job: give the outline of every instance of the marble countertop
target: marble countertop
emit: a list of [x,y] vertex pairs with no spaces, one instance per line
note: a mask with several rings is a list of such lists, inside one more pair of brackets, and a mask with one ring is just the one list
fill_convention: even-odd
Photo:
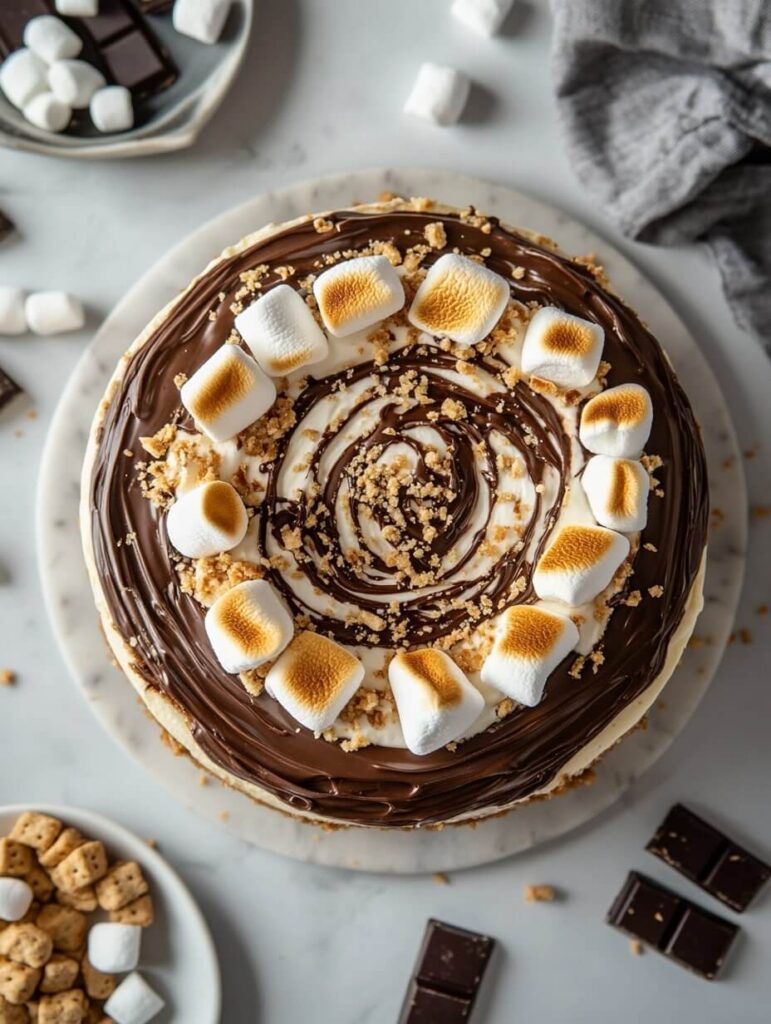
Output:
[[[353,874],[284,861],[227,837],[178,804],[104,735],[67,675],[47,623],[37,573],[34,530],[36,474],[43,441],[60,389],[94,328],[139,275],[174,243],[213,215],[267,188],[329,172],[378,165],[441,166],[512,185],[566,209],[617,244],[656,283],[690,327],[721,381],[744,449],[751,507],[771,505],[771,364],[755,343],[736,328],[722,299],[716,273],[704,254],[693,248],[664,251],[624,242],[585,197],[564,160],[549,83],[549,18],[545,3],[518,2],[502,36],[490,42],[468,38],[446,13],[447,0],[260,0],[250,55],[227,102],[191,152],[122,163],[78,163],[0,151],[0,205],[18,224],[21,233],[0,249],[0,282],[33,288],[60,287],[80,294],[89,306],[89,329],[74,337],[0,340],[0,363],[31,396],[0,416],[0,666],[18,673],[17,685],[0,693],[0,803],[40,801],[77,804],[112,816],[142,835],[152,836],[190,885],[210,923],[222,962],[226,1024],[306,1020],[352,1024],[391,1024],[394,1020],[427,916],[435,916],[495,935],[502,947],[479,1014],[479,1023],[644,1020],[765,1023],[770,1002],[771,892],[742,921],[746,935],[722,982],[709,986],[651,954],[632,957],[625,940],[601,922],[628,868],[636,867],[688,893],[688,887],[641,850],[670,803],[683,799],[771,856],[771,817],[768,813],[771,621],[756,610],[771,599],[771,518],[756,514],[750,522],[749,571],[736,625],[746,632],[730,647],[711,690],[676,744],[617,806],[574,834],[511,860],[451,876],[447,886],[430,879]],[[453,129],[437,129],[404,119],[400,107],[420,62],[427,58],[465,68],[477,84],[466,121]],[[564,897],[553,905],[525,905],[521,888],[530,882],[556,885]]]

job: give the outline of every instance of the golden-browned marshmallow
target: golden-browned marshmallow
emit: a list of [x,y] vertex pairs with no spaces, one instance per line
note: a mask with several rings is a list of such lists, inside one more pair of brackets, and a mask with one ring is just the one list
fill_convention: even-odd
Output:
[[581,476],[581,482],[594,518],[602,526],[624,533],[636,532],[644,529],[647,521],[647,504],[650,486],[649,474],[639,461],[596,455],[589,460]]
[[569,617],[533,605],[515,605],[505,610],[498,620],[493,646],[482,667],[481,679],[517,702],[533,708],[540,702],[548,677],[560,663],[579,643],[578,629]]
[[556,307],[547,306],[538,310],[529,322],[522,348],[522,369],[525,374],[545,379],[565,388],[581,387],[590,383],[597,373],[604,343],[604,331],[600,325],[568,313]]
[[250,580],[233,587],[218,598],[206,614],[205,628],[216,657],[227,673],[239,673],[259,666],[277,656],[291,640],[293,632],[292,618],[272,586],[265,580]]
[[413,325],[433,335],[449,338],[458,344],[473,345],[483,340],[495,326],[505,310],[510,294],[509,285],[502,277],[480,264],[463,256],[450,253],[439,258],[430,269],[415,296],[407,316]]
[[218,480],[204,483],[181,496],[169,510],[166,520],[167,533],[172,546],[186,557],[195,558],[206,557],[230,550],[243,540],[248,526],[248,517],[243,501],[230,483]]
[[579,432],[579,438],[583,446],[593,453],[626,458],[638,456],[646,444],[651,431],[653,416],[652,402],[648,391],[640,385],[633,383],[625,383],[604,391],[589,400],[582,409]]
[[235,318],[235,326],[248,345],[253,355],[265,372],[272,376],[282,376],[288,374],[302,366],[315,364],[326,358],[328,351],[327,339],[301,295],[290,286],[282,283],[275,286],[250,305]]
[[557,600],[576,607],[592,600],[606,588],[629,553],[630,543],[624,535],[598,526],[569,525],[559,528],[536,566],[533,576],[533,586],[537,595],[543,600]]
[[369,327],[395,313],[404,305],[405,298],[402,283],[395,269],[386,257],[377,255],[354,258],[338,263],[320,274],[313,284],[313,290],[325,327],[332,335],[341,337]]
[[228,440],[260,418],[272,405],[276,397],[276,389],[271,379],[263,372],[254,359],[237,345],[225,343],[205,362],[181,388],[181,401],[193,418],[197,427],[215,442]]
[[426,648],[407,652],[399,652],[389,664],[389,680],[397,708],[406,745],[411,752],[418,755],[426,755],[459,738],[477,719],[484,707],[483,697],[449,656],[439,649]]
[[302,725],[315,732],[321,732],[331,726],[361,684],[365,671],[362,662],[343,646],[320,634],[308,631],[298,634],[271,668],[265,679],[266,691],[277,700],[288,713]]

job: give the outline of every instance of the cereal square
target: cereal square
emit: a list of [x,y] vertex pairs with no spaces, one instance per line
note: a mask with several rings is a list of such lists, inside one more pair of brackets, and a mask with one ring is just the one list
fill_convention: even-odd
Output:
[[96,886],[98,902],[102,909],[110,911],[121,909],[141,896],[148,892],[148,885],[137,862],[118,862]]
[[39,854],[50,848],[61,832],[63,827],[62,822],[50,816],[35,812],[24,812],[16,821],[10,833],[10,838],[35,849]]
[[22,877],[34,868],[35,861],[33,852],[31,848],[13,839],[7,837],[0,839],[0,876]]
[[42,866],[49,869],[55,868],[71,853],[86,842],[77,829],[68,827],[64,829],[49,848],[39,855],[39,860]]
[[57,865],[52,873],[58,888],[67,892],[74,892],[103,878],[107,872],[108,866],[104,845],[96,840],[82,844]]
[[38,926],[49,933],[53,941],[54,948],[65,953],[73,953],[79,950],[85,941],[88,925],[86,916],[73,908],[54,904],[48,904],[41,909],[37,919]]
[[54,994],[72,988],[80,970],[78,961],[62,954],[54,953],[48,963],[44,966],[40,986],[40,992],[46,994]]
[[56,900],[60,905],[71,907],[85,913],[90,913],[96,910],[98,906],[96,892],[93,886],[87,886],[72,893],[57,890],[56,896]]
[[0,996],[0,1024],[35,1024],[36,1018],[30,1013],[28,1014],[29,1003],[27,1007],[14,1005],[7,1001],[4,997]]
[[23,964],[0,958],[0,995],[11,1004],[18,1005],[23,1003],[30,999],[34,993],[40,978],[40,971]]
[[88,999],[83,991],[73,989],[56,994],[42,996],[39,1006],[38,1024],[81,1024],[86,1018],[88,1011]]
[[114,975],[101,972],[92,966],[88,958],[84,957],[81,963],[84,984],[87,993],[92,999],[107,1000],[116,987],[117,981]]
[[35,899],[46,903],[50,898],[53,892],[54,886],[48,873],[36,862],[32,869],[24,875],[24,879],[32,888]]
[[14,923],[0,934],[0,955],[19,963],[35,968],[40,968],[49,960],[53,951],[53,943],[50,935],[35,924],[29,923]]
[[136,925],[143,927],[148,927],[152,925],[154,920],[154,907],[152,897],[147,893],[118,910],[111,911],[109,915],[110,921],[117,923]]

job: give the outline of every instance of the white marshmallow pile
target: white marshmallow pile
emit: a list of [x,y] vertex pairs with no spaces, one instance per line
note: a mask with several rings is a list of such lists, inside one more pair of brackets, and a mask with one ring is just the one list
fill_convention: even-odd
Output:
[[536,594],[543,600],[556,600],[576,607],[592,600],[606,588],[629,553],[630,541],[621,534],[598,526],[568,525],[559,528],[536,566],[532,579]]
[[459,738],[467,731],[483,710],[484,700],[481,694],[469,681],[461,670],[445,652],[437,649],[423,649],[407,652],[398,652],[389,665],[389,680],[397,708],[406,745],[411,752],[420,756],[428,754]]
[[480,264],[463,256],[450,253],[440,257],[431,267],[416,294],[407,316],[413,325],[432,334],[447,337],[458,344],[473,345],[483,340],[490,332],[503,314],[510,296],[509,285],[502,277]]
[[109,85],[96,91],[91,98],[89,105],[89,113],[96,128],[103,133],[114,133],[131,130],[134,123],[134,116],[133,103],[130,91],[126,87],[118,85]]
[[231,5],[231,0],[176,0],[173,10],[172,21],[176,31],[206,44],[215,44],[221,36]]
[[416,117],[441,125],[448,125],[458,120],[467,102],[470,90],[470,81],[466,75],[456,69],[427,62],[420,66],[417,78],[404,106],[405,112]]
[[77,57],[82,49],[82,42],[79,36],[60,19],[52,15],[43,15],[32,19],[26,24],[23,35],[23,44],[39,57],[46,64],[50,65],[56,62]]
[[118,1024],[146,1024],[160,1012],[164,1005],[164,1001],[148,984],[140,974],[134,972],[124,979],[104,1004],[103,1009],[108,1018]]
[[494,644],[481,669],[481,679],[517,702],[528,707],[534,707],[541,701],[547,678],[560,663],[577,646],[579,639],[578,629],[569,617],[529,605],[517,605],[507,609],[498,620]]
[[79,330],[85,325],[85,314],[82,304],[78,298],[62,291],[33,292],[27,297],[25,305],[25,315],[30,330],[37,335],[49,335]]
[[319,733],[330,727],[361,684],[365,672],[363,664],[343,646],[320,634],[307,631],[296,636],[271,668],[265,679],[265,688],[295,720],[310,730]]
[[455,0],[450,13],[465,25],[484,36],[490,37],[498,32],[512,6],[513,0]]
[[22,879],[10,877],[0,877],[0,921],[9,922],[16,922],[25,916],[33,900],[33,891],[27,882]]
[[252,580],[237,585],[218,598],[206,614],[205,628],[216,657],[226,672],[236,674],[257,667],[274,658],[287,646],[293,635],[293,619],[272,586],[265,580]]
[[623,533],[642,531],[647,523],[647,504],[650,486],[649,476],[641,462],[595,454],[587,463],[581,476],[581,482],[594,518],[601,526]]
[[588,401],[582,409],[579,431],[579,438],[583,446],[595,454],[627,458],[639,455],[647,442],[652,427],[653,413],[651,398],[647,390],[639,384],[627,383],[605,390]]
[[533,316],[528,325],[522,349],[522,372],[553,382],[563,388],[582,387],[590,383],[597,373],[604,343],[604,332],[601,326],[553,307],[542,307]]
[[107,922],[101,922],[92,926],[88,933],[88,959],[92,966],[101,972],[112,974],[133,971],[139,962],[142,933],[142,928],[136,925]]
[[99,11],[99,0],[55,0],[55,7],[58,14],[66,16],[79,17],[93,17],[97,15]]
[[243,540],[248,526],[248,517],[243,501],[230,483],[218,480],[205,483],[184,494],[172,505],[167,514],[166,525],[169,540],[175,549],[185,556],[191,558],[209,557],[230,550]]
[[260,418],[272,405],[276,398],[276,390],[272,381],[262,370],[253,358],[236,345],[226,343],[209,358],[183,386],[180,393],[182,402],[195,421],[196,426],[215,442],[228,440]]
[[72,59],[59,61],[49,67],[47,74],[48,84],[54,97],[61,103],[73,109],[82,109],[87,108],[94,94],[106,85],[105,78],[97,68],[83,60]]
[[29,49],[22,48],[9,55],[0,66],[0,87],[10,103],[19,109],[26,107],[34,98],[47,90],[47,68],[45,63]]
[[405,301],[403,286],[395,269],[385,256],[378,255],[353,258],[336,264],[318,276],[313,285],[313,291],[326,329],[334,336],[342,337],[370,327],[401,309]]
[[28,328],[25,310],[25,292],[21,289],[9,286],[0,286],[0,336],[14,336],[26,333]]
[[327,339],[301,295],[287,284],[279,284],[263,295],[235,318],[235,326],[260,365],[269,375],[276,376],[287,374],[301,366],[314,364],[324,359],[328,353]]

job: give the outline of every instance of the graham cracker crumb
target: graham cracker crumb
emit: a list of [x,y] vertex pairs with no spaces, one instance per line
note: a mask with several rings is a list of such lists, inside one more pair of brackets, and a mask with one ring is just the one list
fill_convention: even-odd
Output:
[[524,888],[524,898],[526,902],[553,902],[556,898],[556,890],[550,885],[539,884],[537,885],[526,885]]
[[7,686],[12,686],[15,682],[17,677],[14,671],[8,668],[0,670],[0,685]]
[[630,950],[633,955],[638,956],[643,955],[644,951],[644,947],[641,941],[637,939],[632,939],[629,944]]
[[435,872],[432,877],[434,882],[440,885],[450,885],[450,880],[448,875],[443,872]]

